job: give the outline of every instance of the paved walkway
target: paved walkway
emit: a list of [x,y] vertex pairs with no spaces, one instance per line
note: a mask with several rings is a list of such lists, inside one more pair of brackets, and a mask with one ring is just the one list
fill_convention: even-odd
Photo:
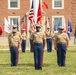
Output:
[[[8,43],[8,41],[7,37],[0,37],[0,50],[9,50]],[[70,49],[71,47],[75,47],[76,45],[74,45],[74,37],[71,37],[70,44],[69,45]],[[26,50],[29,50],[30,49],[30,45],[29,40],[28,38],[27,43]],[[45,48],[46,50],[46,47]]]

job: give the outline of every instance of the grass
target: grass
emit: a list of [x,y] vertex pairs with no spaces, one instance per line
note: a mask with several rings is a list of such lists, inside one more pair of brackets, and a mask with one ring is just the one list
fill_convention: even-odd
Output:
[[44,62],[43,69],[41,70],[35,70],[34,68],[34,64],[33,53],[29,53],[31,52],[27,50],[26,53],[24,53],[20,52],[19,61],[19,63],[17,67],[11,67],[10,64],[10,52],[7,50],[2,50],[4,51],[0,50],[0,75],[76,75],[76,48],[75,47],[71,47],[70,50],[67,51],[66,62],[66,67],[59,67],[57,64],[57,63],[56,59],[57,61],[56,56],[56,52],[54,49],[52,53],[47,53],[47,51],[44,52]]

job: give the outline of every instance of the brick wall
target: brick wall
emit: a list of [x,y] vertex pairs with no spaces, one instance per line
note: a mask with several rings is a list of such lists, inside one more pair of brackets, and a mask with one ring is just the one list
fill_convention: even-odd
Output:
[[[52,16],[55,15],[53,16],[60,15],[64,15],[66,20],[66,24],[68,24],[68,19],[70,16],[72,23],[73,31],[73,33],[75,28],[76,22],[76,0],[64,0],[64,9],[58,10],[52,9],[52,0],[42,0],[44,1],[48,4],[49,8],[47,9],[46,10],[44,6],[43,5],[43,10],[46,14],[47,17],[48,15],[50,19],[50,23],[52,26]],[[8,18],[8,16],[20,16],[20,20],[22,20],[22,19],[27,12],[29,11],[30,1],[31,0],[20,0],[20,9],[16,10],[9,10],[8,7],[8,0],[1,0],[0,5],[0,25],[4,26],[4,17]],[[7,35],[4,31],[2,36],[7,36]]]

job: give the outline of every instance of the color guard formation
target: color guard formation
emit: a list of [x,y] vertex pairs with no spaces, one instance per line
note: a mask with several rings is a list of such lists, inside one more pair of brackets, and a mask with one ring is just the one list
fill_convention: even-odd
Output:
[[[59,66],[63,66],[67,65],[65,63],[66,55],[66,51],[68,47],[69,41],[69,39],[66,33],[63,32],[64,28],[62,27],[57,28],[59,29],[58,33],[57,33],[53,35],[52,34],[49,26],[45,32],[42,32],[41,29],[41,25],[39,24],[34,25],[36,26],[36,31],[33,32],[30,27],[29,33],[30,31],[30,44],[31,42],[30,47],[30,52],[33,52],[34,54],[34,60],[35,70],[42,70],[43,60],[44,56],[43,58],[43,55],[45,44],[46,42],[47,44],[47,52],[52,52],[52,42],[54,42],[54,47],[57,52],[57,62]],[[9,46],[11,58],[11,66],[17,66],[18,64],[19,50],[20,44],[21,46],[21,48],[22,52],[26,52],[26,45],[27,35],[24,31],[24,28],[21,32],[21,33],[19,32],[16,25],[13,25],[13,27],[12,31],[8,36]]]

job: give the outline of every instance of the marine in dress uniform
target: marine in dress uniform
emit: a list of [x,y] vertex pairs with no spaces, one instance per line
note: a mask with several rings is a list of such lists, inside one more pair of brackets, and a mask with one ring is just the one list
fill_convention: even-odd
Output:
[[46,33],[45,31],[46,36],[47,48],[47,52],[52,52],[52,38],[53,36],[50,30],[50,27],[47,27]]
[[11,58],[11,66],[17,66],[18,64],[18,48],[20,44],[20,38],[17,34],[17,29],[13,29],[12,31],[13,32],[9,34],[8,37],[9,45]]
[[54,47],[57,52],[57,62],[59,66],[65,66],[66,64],[65,65],[66,53],[67,48],[68,50],[69,39],[67,34],[65,32],[64,34],[64,30],[63,32],[64,28],[60,26],[59,28],[59,32],[55,34],[54,38],[55,37],[54,43]]
[[26,50],[26,40],[27,36],[25,31],[24,30],[26,29],[23,29],[21,33],[22,42],[21,45],[22,52],[25,52]]
[[[16,32],[20,39],[20,46],[22,41],[21,36],[21,32],[19,30],[19,26],[15,24],[13,25],[13,29],[17,29],[17,32]],[[19,60],[19,55],[20,49],[19,48],[21,47],[18,47],[18,54],[17,65]]]
[[34,60],[35,66],[35,70],[42,70],[42,58],[43,50],[44,48],[43,43],[45,43],[45,34],[44,33],[40,31],[41,27],[41,25],[37,24],[36,27],[36,32],[33,33],[31,37],[31,40],[33,40],[34,46],[33,45],[34,49]]

